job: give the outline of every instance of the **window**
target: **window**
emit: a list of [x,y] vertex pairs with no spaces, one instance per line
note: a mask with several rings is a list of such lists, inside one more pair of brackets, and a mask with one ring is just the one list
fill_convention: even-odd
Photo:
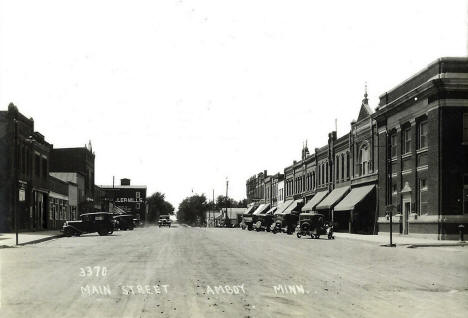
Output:
[[344,154],[342,154],[341,157],[341,179],[344,180],[344,163],[345,165],[344,160]]
[[394,132],[390,137],[391,156],[392,158],[397,156],[397,136]]
[[348,180],[350,176],[350,162],[349,153],[347,153],[346,156],[346,176]]
[[419,149],[427,147],[427,126],[427,121],[423,121],[419,123]]
[[369,152],[367,144],[361,147],[361,148],[359,156],[360,157],[359,168],[359,175],[366,175],[368,172]]
[[468,142],[468,113],[464,113],[463,116],[463,142]]
[[402,150],[403,154],[406,154],[411,152],[411,130],[410,128],[406,128],[403,132],[403,148]]
[[34,159],[35,157],[35,167],[34,165],[35,175],[39,177],[40,177],[40,156],[36,154],[35,153]]
[[313,171],[312,176],[313,189],[317,188],[316,187],[315,172],[314,173]]
[[42,158],[42,176],[45,180],[47,178],[48,174],[48,162],[46,158]]
[[427,212],[428,190],[426,182],[426,179],[422,177],[422,178],[419,179],[419,186],[418,184],[419,189],[418,193],[419,209],[419,214],[426,214]]
[[463,198],[463,212],[464,214],[468,214],[468,174],[465,174],[464,177],[464,181]]
[[140,208],[140,203],[136,203],[136,209],[139,210]]
[[337,156],[335,160],[336,164],[336,173],[335,177],[338,182],[339,179],[339,174],[340,170],[339,165],[339,156]]

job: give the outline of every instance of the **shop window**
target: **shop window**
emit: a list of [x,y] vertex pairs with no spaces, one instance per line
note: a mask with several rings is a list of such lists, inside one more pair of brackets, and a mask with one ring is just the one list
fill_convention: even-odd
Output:
[[427,121],[423,121],[419,123],[419,149],[424,148],[428,146],[427,141],[427,132],[428,134],[427,128],[428,130],[427,125],[428,127]]
[[464,143],[468,143],[468,113],[464,113],[463,116],[463,141]]
[[468,174],[465,174],[464,177],[464,181],[463,198],[463,212],[464,214],[468,214]]
[[405,154],[410,153],[411,151],[411,130],[410,128],[406,128],[403,132],[403,146],[402,153]]

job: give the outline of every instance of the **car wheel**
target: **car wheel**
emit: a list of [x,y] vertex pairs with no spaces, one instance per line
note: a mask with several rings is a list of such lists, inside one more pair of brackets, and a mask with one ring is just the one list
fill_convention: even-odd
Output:
[[296,237],[300,239],[301,238],[301,234],[299,232],[296,234],[298,236]]
[[98,231],[98,233],[100,236],[104,236],[108,234],[108,231],[106,230],[102,230]]
[[64,236],[69,237],[71,237],[73,235],[73,231],[69,228],[66,228],[64,231]]
[[311,233],[310,235],[312,239],[315,239],[315,234]]

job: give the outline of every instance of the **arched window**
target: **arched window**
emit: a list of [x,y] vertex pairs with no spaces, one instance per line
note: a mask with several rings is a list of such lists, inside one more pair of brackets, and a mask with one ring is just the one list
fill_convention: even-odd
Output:
[[350,161],[349,152],[347,152],[346,155],[346,176],[348,180],[350,177]]
[[344,158],[344,154],[341,154],[341,178],[343,181],[345,177],[344,170],[344,164],[345,166]]
[[314,190],[316,186],[315,181],[315,172],[312,172],[312,187]]
[[335,159],[336,167],[335,177],[338,182],[339,180],[339,175],[340,171],[339,167],[340,167],[339,161],[339,157],[338,155]]

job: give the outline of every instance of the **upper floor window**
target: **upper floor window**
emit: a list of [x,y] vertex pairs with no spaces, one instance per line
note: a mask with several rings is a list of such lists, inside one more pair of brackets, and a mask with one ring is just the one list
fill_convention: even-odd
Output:
[[396,156],[397,156],[397,136],[394,132],[390,137],[391,156],[392,158]]
[[340,170],[339,166],[340,168],[339,160],[339,156],[337,156],[335,160],[336,164],[336,173],[335,177],[338,182],[339,179],[339,174]]
[[424,148],[428,146],[427,141],[427,136],[428,130],[427,125],[428,127],[427,121],[423,121],[419,123],[419,149]]
[[35,164],[34,168],[35,172],[35,175],[39,177],[40,177],[40,156],[36,154],[35,155],[34,160]]
[[410,128],[406,128],[403,132],[403,147],[402,151],[404,155],[405,154],[411,152],[411,130]]
[[360,175],[366,175],[369,171],[368,167],[369,165],[369,150],[367,145],[363,145],[365,146],[361,147],[360,154],[359,153],[360,160],[359,165]]

